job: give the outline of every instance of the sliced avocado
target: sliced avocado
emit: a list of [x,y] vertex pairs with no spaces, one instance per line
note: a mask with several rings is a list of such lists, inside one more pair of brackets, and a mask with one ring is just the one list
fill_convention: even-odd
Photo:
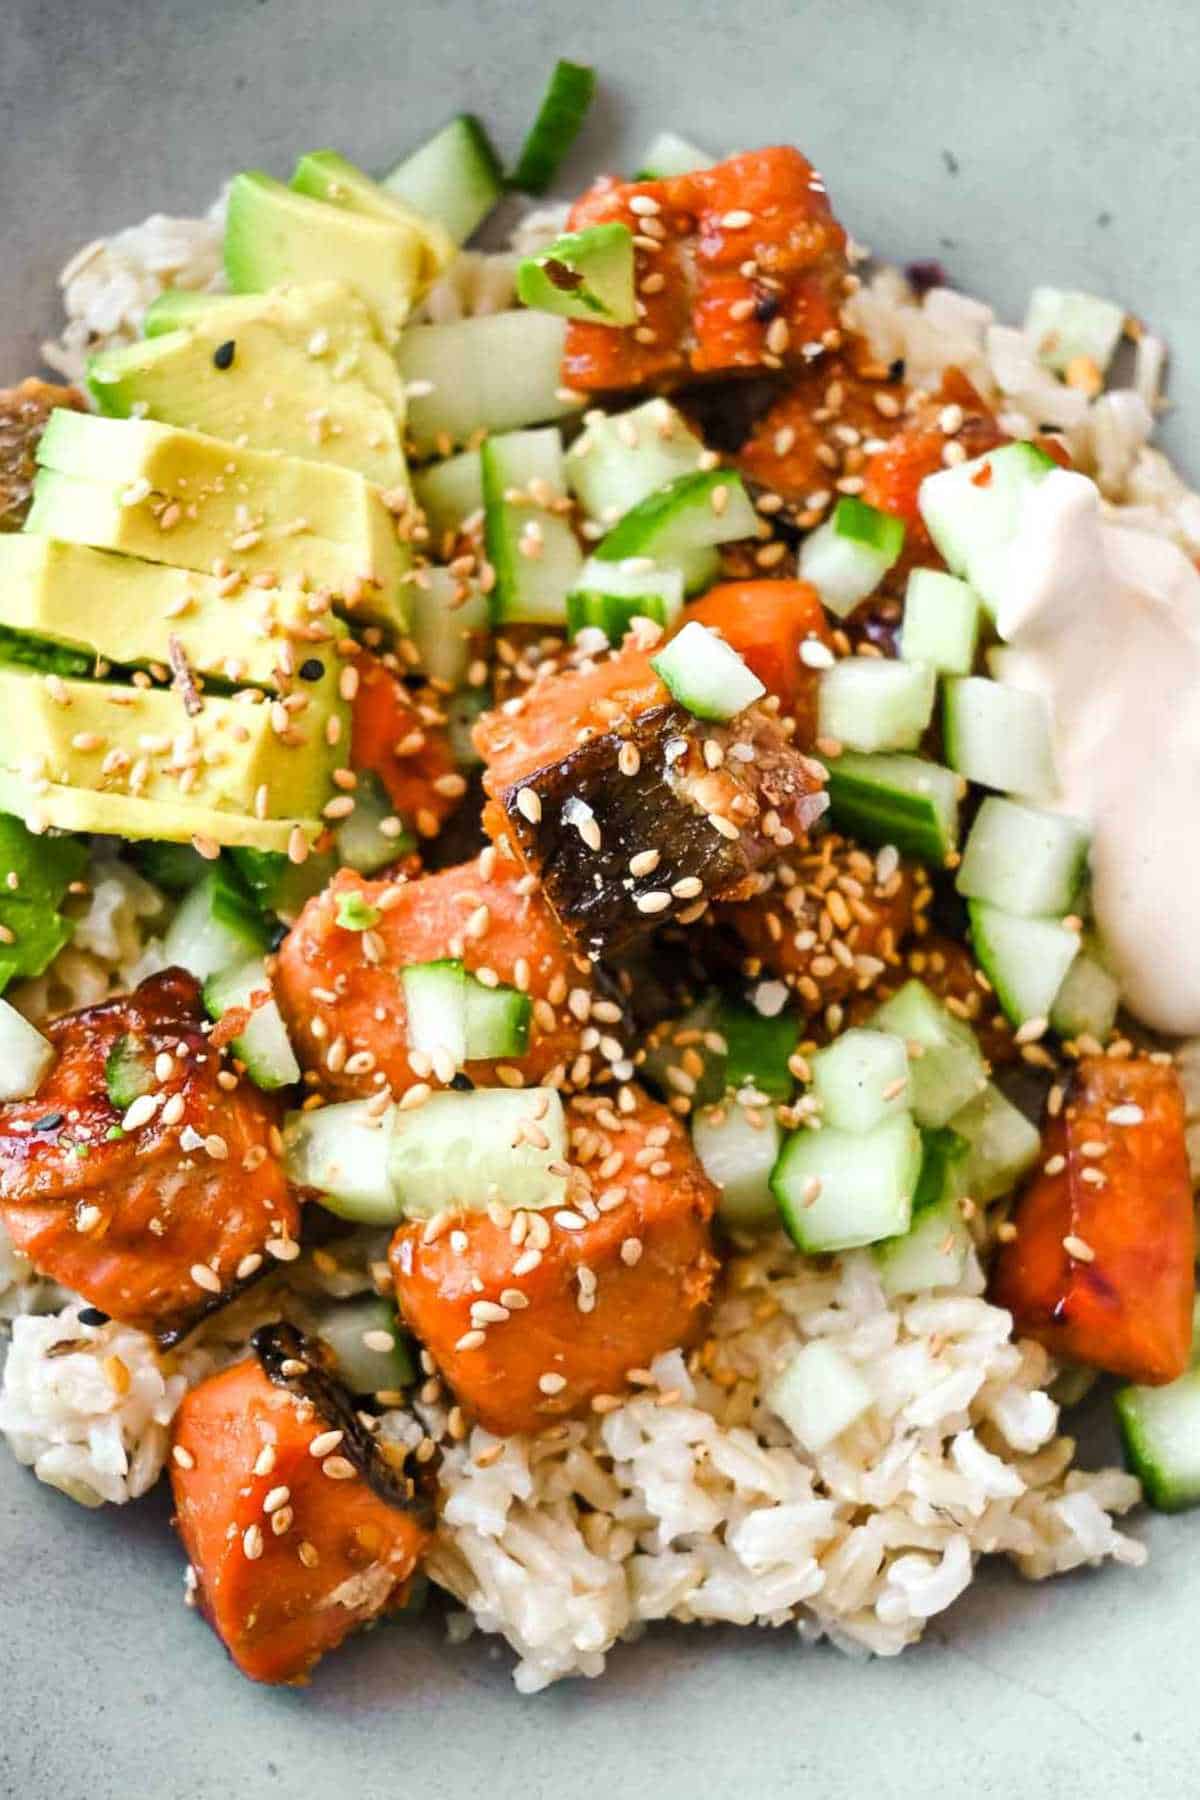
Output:
[[124,687],[100,681],[75,681],[0,667],[0,714],[6,722],[0,745],[0,767],[27,782],[26,799],[35,805],[42,782],[69,789],[96,791],[116,800],[127,795],[166,813],[177,805],[265,820],[316,818],[329,797],[337,752],[328,745],[321,720],[301,715],[302,722],[280,734],[274,708],[264,696],[260,703],[205,695],[200,712],[187,714],[180,696],[169,689]]
[[[47,781],[32,785],[26,775],[17,775],[0,766],[0,808],[18,811],[36,833],[49,830],[117,837],[128,841],[144,840],[185,844],[204,837],[222,846],[242,846],[291,855],[297,829],[311,845],[324,831],[321,819],[309,817],[262,820],[184,801],[163,804],[122,793],[77,788]],[[0,965],[0,983],[6,978]]]
[[260,171],[247,171],[235,176],[229,191],[224,252],[226,274],[234,293],[260,292],[283,283],[303,283],[321,280],[334,268],[374,311],[385,341],[394,343],[422,289],[423,239],[416,229],[398,216],[394,223],[331,206],[295,191]]
[[53,414],[38,447],[39,473],[25,530],[205,573],[220,568],[328,590],[341,610],[403,632],[407,625],[404,578],[412,560],[409,547],[400,541],[381,490],[353,471],[226,443],[212,437],[146,420],[115,420],[61,410]]
[[320,673],[304,679],[303,690],[312,699],[336,678],[335,640],[345,636],[345,627],[333,617],[313,618],[305,594],[296,587],[240,588],[230,596],[216,577],[95,550],[76,543],[23,533],[0,536],[0,663],[19,660],[61,675],[91,675],[97,658],[121,667],[170,666],[177,645],[194,673],[240,684],[274,688],[280,686],[280,659],[289,640],[305,642],[307,662],[322,664]]
[[612,221],[562,235],[544,249],[520,263],[517,275],[517,295],[526,306],[561,316],[617,327],[633,325],[637,318],[634,284],[634,255],[632,234],[626,224]]
[[336,151],[327,149],[310,152],[299,158],[290,183],[293,190],[366,217],[387,221],[399,219],[420,235],[423,250],[421,276],[424,284],[432,283],[457,256],[457,246],[443,224],[410,206],[397,194],[389,191]]
[[[115,417],[147,417],[261,449],[351,468],[387,489],[404,484],[407,473],[401,442],[403,417],[384,404],[351,367],[330,357],[328,332],[312,323],[289,329],[280,297],[262,296],[259,318],[244,317],[238,325],[219,314],[183,329],[100,353],[89,359],[86,382],[100,412]],[[402,407],[403,388],[395,381]]]
[[253,305],[253,297],[240,297],[182,288],[166,288],[150,303],[143,317],[142,326],[144,336],[149,339],[195,325],[205,318],[214,318],[223,313],[229,318],[237,319],[246,315],[239,310]]

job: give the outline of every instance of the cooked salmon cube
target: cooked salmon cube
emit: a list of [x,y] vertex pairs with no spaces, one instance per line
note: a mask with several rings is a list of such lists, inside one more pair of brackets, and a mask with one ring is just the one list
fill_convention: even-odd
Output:
[[411,694],[399,674],[377,657],[362,650],[354,663],[350,764],[355,772],[372,772],[381,783],[399,818],[423,838],[434,838],[466,791],[466,781],[457,771],[441,711],[429,699],[423,703]]
[[265,1683],[302,1683],[319,1658],[359,1627],[402,1604],[429,1535],[429,1508],[386,1446],[378,1443],[356,1413],[351,1396],[324,1368],[322,1347],[283,1323],[261,1327],[252,1337],[250,1357],[205,1380],[186,1396],[175,1419],[169,1467],[179,1533],[188,1556],[194,1599],[243,1674]]
[[[141,983],[132,994],[59,1018],[45,1027],[56,1058],[34,1097],[0,1105],[0,1217],[14,1244],[38,1269],[113,1317],[153,1333],[164,1346],[176,1341],[265,1269],[296,1254],[300,1210],[281,1169],[278,1103],[241,1078],[209,1042],[197,981],[174,968]],[[105,1081],[113,1054],[122,1061],[126,1096],[116,1105]]]
[[[669,1348],[690,1342],[702,1324],[717,1268],[710,1241],[710,1222],[717,1194],[692,1150],[685,1128],[669,1110],[642,1096],[632,1113],[617,1112],[608,1101],[579,1097],[568,1107],[572,1177],[568,1207],[554,1213],[523,1213],[516,1229],[482,1213],[401,1227],[392,1241],[391,1262],[402,1312],[470,1417],[498,1435],[533,1431],[624,1389],[630,1376]],[[480,1302],[488,1302],[486,1326],[480,1322]]]
[[810,361],[840,342],[839,312],[845,293],[845,235],[830,209],[823,183],[807,159],[792,147],[772,147],[735,156],[712,168],[662,180],[625,183],[603,178],[577,202],[570,216],[571,230],[602,222],[625,222],[635,234],[635,273],[641,314],[635,326],[617,328],[570,321],[562,365],[565,383],[585,392],[671,387],[696,378],[777,369]]

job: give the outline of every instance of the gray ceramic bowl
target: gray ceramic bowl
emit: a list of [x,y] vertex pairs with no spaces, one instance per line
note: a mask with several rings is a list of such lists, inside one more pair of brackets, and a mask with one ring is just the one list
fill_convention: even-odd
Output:
[[[859,239],[900,260],[936,255],[962,284],[1017,314],[1035,278],[1109,292],[1154,322],[1177,352],[1171,392],[1185,408],[1200,395],[1192,0],[1040,0],[820,0],[724,6],[701,0],[514,5],[492,0],[91,0],[6,0],[0,32],[4,253],[0,266],[0,380],[26,373],[57,312],[53,272],[76,244],[154,211],[199,209],[228,172],[250,163],[285,172],[297,150],[332,142],[367,166],[383,165],[457,109],[477,110],[513,148],[554,55],[596,62],[605,80],[593,127],[565,176],[567,187],[604,161],[627,167],[653,131],[669,125],[714,148],[796,140],[824,170],[838,210]],[[1200,1594],[1195,1520],[1150,1524],[1151,1566],[1027,1587],[1001,1571],[976,1585],[925,1643],[896,1662],[852,1663],[781,1633],[669,1631],[613,1655],[607,1677],[522,1701],[510,1687],[508,1652],[482,1640],[449,1653],[437,1618],[368,1635],[330,1659],[306,1692],[266,1692],[243,1682],[182,1599],[181,1562],[161,1503],[88,1515],[0,1457],[0,1793],[15,1800],[317,1800],[418,1794],[561,1800],[611,1793],[668,1800],[699,1794],[901,1800],[1196,1791],[1195,1676],[1188,1645]]]

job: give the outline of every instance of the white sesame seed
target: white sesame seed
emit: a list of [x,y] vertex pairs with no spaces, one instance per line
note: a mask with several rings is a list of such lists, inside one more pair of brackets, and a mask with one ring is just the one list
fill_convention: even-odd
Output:
[[832,667],[835,661],[833,653],[819,638],[806,638],[801,644],[799,650],[799,658],[807,667],[815,669],[826,669]]
[[1064,1237],[1062,1241],[1064,1248],[1073,1259],[1087,1263],[1094,1261],[1095,1257],[1095,1250],[1086,1241],[1076,1235],[1072,1234]]
[[1134,1126],[1144,1122],[1144,1113],[1141,1107],[1132,1103],[1120,1105],[1110,1110],[1106,1116],[1109,1123],[1120,1126]]
[[518,792],[516,799],[517,808],[527,821],[534,824],[540,822],[542,811],[541,801],[536,791],[529,787],[523,787]]
[[538,1384],[540,1391],[549,1396],[557,1395],[564,1390],[567,1384],[566,1379],[562,1374],[552,1371],[546,1371],[539,1376]]
[[341,1429],[332,1429],[315,1436],[310,1442],[308,1448],[309,1454],[318,1459],[323,1458],[335,1450],[342,1441],[344,1434]]
[[455,1349],[459,1351],[467,1351],[479,1348],[486,1342],[486,1332],[480,1329],[472,1329],[464,1333],[455,1344]]
[[257,1523],[252,1523],[244,1532],[242,1538],[242,1546],[245,1557],[249,1560],[257,1560],[262,1556],[264,1545],[263,1537],[261,1529]]
[[195,1463],[194,1458],[188,1450],[181,1445],[175,1445],[172,1450],[172,1456],[175,1463],[186,1470],[194,1469]]
[[266,1444],[260,1451],[253,1466],[253,1473],[258,1476],[265,1476],[270,1474],[275,1467],[276,1459],[276,1450],[273,1444]]
[[354,1466],[347,1458],[337,1455],[332,1455],[324,1458],[321,1463],[322,1473],[331,1479],[338,1480],[348,1480],[354,1478],[356,1472]]
[[195,1284],[206,1291],[216,1294],[221,1292],[221,1282],[219,1277],[209,1266],[197,1263],[190,1268],[190,1277]]
[[636,909],[642,914],[651,915],[660,913],[668,909],[671,904],[672,896],[670,892],[665,890],[654,890],[637,898],[635,902]]
[[753,215],[745,209],[734,209],[724,214],[719,222],[726,229],[735,230],[747,228],[753,221]]
[[395,1349],[395,1340],[391,1333],[384,1329],[373,1329],[365,1331],[362,1335],[362,1342],[365,1348],[372,1351],[382,1353],[389,1353]]
[[272,1488],[263,1499],[262,1506],[264,1513],[270,1515],[286,1504],[290,1498],[290,1488],[284,1484]]
[[134,1132],[152,1119],[160,1103],[160,1096],[153,1094],[144,1094],[135,1098],[122,1117],[122,1129],[127,1132]]

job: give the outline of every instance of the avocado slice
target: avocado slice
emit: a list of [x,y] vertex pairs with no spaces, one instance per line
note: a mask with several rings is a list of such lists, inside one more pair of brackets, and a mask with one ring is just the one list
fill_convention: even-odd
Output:
[[229,191],[224,252],[226,275],[234,293],[258,293],[283,283],[304,283],[323,279],[334,268],[373,310],[386,343],[394,342],[421,292],[424,245],[421,235],[405,220],[386,221],[329,205],[293,190],[261,171],[244,171],[235,177]]
[[174,567],[209,572],[216,566],[253,577],[270,575],[274,585],[295,584],[326,589],[342,610],[402,632],[407,629],[405,577],[411,562],[409,546],[398,539],[394,519],[379,488],[350,470],[230,444],[202,434],[146,420],[117,420],[59,410],[51,418],[38,447],[39,473],[25,530],[135,556]]
[[632,234],[626,224],[610,221],[562,235],[533,256],[523,260],[518,267],[516,287],[519,299],[527,306],[557,315],[615,327],[633,326],[637,318],[634,282],[634,255]]
[[146,309],[142,323],[143,336],[149,339],[195,325],[205,318],[214,318],[223,311],[230,318],[239,320],[247,314],[240,309],[253,308],[255,296],[238,297],[206,291],[171,287],[160,292]]
[[[87,384],[100,412],[115,417],[142,416],[266,450],[350,468],[388,489],[403,485],[408,475],[401,440],[404,409],[404,387],[383,345],[371,337],[335,355],[325,304],[305,306],[306,288],[253,298],[237,324],[221,307],[200,313],[188,327],[97,354],[88,361]],[[373,354],[386,368],[395,405],[387,403],[362,377],[359,366]],[[370,323],[365,307],[349,289],[331,286]]]
[[[243,589],[229,596],[215,577],[100,551],[75,543],[23,533],[0,536],[0,661],[22,660],[62,675],[91,675],[97,659],[125,667],[171,665],[174,639],[194,672],[247,686],[279,687],[282,646],[288,641],[305,643],[307,660],[322,664],[322,672],[303,688],[312,697],[336,676],[334,642],[346,629],[333,617],[313,618],[305,594],[295,586]],[[62,659],[46,656],[58,650]]]
[[457,246],[443,224],[413,208],[395,193],[389,191],[336,151],[326,149],[307,153],[298,160],[290,184],[293,190],[366,217],[388,222],[398,219],[417,232],[422,242],[421,279],[427,285],[438,278],[457,256]]

